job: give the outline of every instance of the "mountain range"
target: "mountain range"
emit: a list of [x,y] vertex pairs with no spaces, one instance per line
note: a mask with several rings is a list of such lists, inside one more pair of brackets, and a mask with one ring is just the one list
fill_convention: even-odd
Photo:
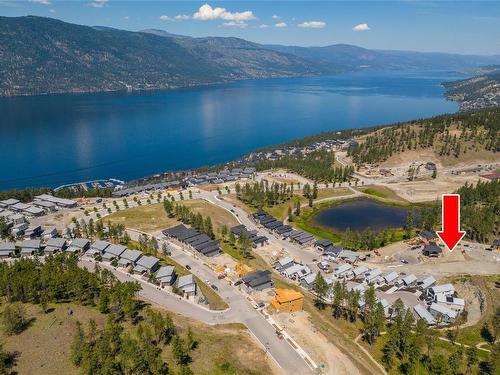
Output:
[[0,17],[0,96],[32,95],[56,93],[162,89],[169,89],[248,79],[334,74],[365,69],[437,69],[458,70],[488,65],[500,64],[500,56],[472,56],[436,53],[372,50],[350,45],[340,44],[322,47],[301,47],[259,44],[233,37],[207,37],[197,38],[173,34],[160,30],[153,29],[134,32],[99,26],[92,27],[73,24],[50,18],[27,16],[23,17]]

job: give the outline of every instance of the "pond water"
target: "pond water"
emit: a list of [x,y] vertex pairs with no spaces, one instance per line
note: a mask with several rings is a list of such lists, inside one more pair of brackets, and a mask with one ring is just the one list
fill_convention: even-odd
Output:
[[339,232],[343,232],[348,228],[353,231],[362,231],[369,228],[377,233],[386,229],[397,228],[401,228],[405,225],[408,209],[401,207],[386,205],[372,199],[366,198],[359,198],[361,199],[349,200],[341,203],[324,209],[315,214],[313,218],[313,224]]

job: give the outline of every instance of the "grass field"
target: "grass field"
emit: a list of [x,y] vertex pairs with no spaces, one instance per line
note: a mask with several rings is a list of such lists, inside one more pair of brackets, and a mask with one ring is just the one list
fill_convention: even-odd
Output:
[[[16,365],[12,370],[19,374],[54,375],[77,375],[80,371],[69,361],[70,347],[77,320],[82,322],[85,328],[89,319],[94,319],[101,328],[106,320],[106,315],[101,314],[95,309],[72,304],[65,304],[53,305],[53,311],[43,314],[38,306],[26,304],[27,316],[34,319],[33,324],[18,336],[6,336],[0,333],[0,339],[4,345],[4,350],[11,352],[17,352]],[[190,367],[196,375],[220,375],[233,374],[264,375],[273,374],[272,370],[269,366],[264,352],[256,345],[243,325],[233,324],[210,326],[189,319],[176,314],[170,313],[178,331],[182,336],[190,326],[200,344],[192,354],[192,360]],[[165,347],[163,355],[173,373],[177,373],[178,368],[173,360],[170,347]],[[129,324],[125,323],[126,329],[136,329]],[[73,312],[70,316],[67,312],[69,307]]]
[[364,193],[372,196],[378,198],[399,202],[406,202],[406,200],[397,195],[394,191],[387,187],[378,185],[366,185],[368,186],[358,187],[356,189]]
[[[106,217],[104,221],[109,221],[114,224],[123,224],[126,228],[131,228],[150,233],[158,231],[179,224],[175,218],[169,218],[165,213],[162,202],[148,205],[130,208],[116,212]],[[200,213],[204,216],[210,216],[215,230],[224,224],[230,227],[237,224],[237,220],[229,212],[224,209],[203,200],[186,200],[181,203],[190,208],[195,212]]]

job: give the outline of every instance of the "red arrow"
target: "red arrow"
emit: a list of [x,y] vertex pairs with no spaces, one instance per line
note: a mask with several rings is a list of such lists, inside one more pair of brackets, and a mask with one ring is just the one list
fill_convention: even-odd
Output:
[[436,233],[441,239],[450,251],[452,251],[467,232],[460,230],[460,194],[442,194],[442,231],[437,231]]

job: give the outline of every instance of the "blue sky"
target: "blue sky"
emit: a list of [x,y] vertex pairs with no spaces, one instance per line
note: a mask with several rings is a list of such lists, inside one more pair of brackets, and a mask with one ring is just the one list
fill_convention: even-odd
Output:
[[466,2],[448,1],[427,2],[411,0],[393,2],[371,1],[366,2],[356,1],[343,2],[337,1],[314,2],[310,1],[237,1],[213,2],[175,1],[122,1],[108,0],[68,1],[46,0],[16,1],[0,0],[0,15],[9,16],[35,15],[53,17],[69,22],[87,25],[101,25],[136,31],[147,28],[161,29],[174,33],[195,36],[234,36],[257,42],[305,46],[347,43],[369,48],[448,52],[471,54],[500,54],[500,2],[494,1],[485,2],[471,1]]

